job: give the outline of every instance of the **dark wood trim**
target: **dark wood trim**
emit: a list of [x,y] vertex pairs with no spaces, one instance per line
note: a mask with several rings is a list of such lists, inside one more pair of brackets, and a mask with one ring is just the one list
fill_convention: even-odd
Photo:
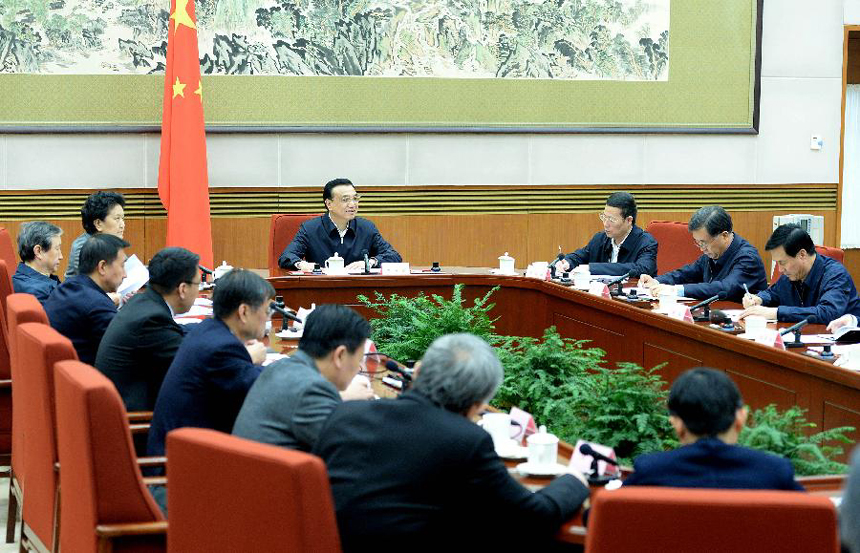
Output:
[[844,160],[845,124],[845,119],[849,58],[849,47],[850,33],[853,31],[860,31],[860,25],[846,25],[843,29],[843,57],[842,80],[841,114],[840,123],[840,144],[837,192],[836,219],[836,237],[837,245],[841,248],[841,225],[842,203]]
[[759,134],[760,110],[761,84],[762,52],[763,20],[763,14],[764,0],[757,0],[756,36],[754,80],[752,124],[752,130],[755,134]]

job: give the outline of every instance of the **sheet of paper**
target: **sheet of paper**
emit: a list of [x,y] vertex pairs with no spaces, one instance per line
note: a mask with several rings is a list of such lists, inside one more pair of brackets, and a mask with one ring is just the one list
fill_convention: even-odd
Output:
[[124,265],[127,275],[120,285],[117,291],[121,297],[123,297],[138,290],[148,282],[149,278],[148,270],[135,254],[130,257],[128,257]]
[[[745,310],[741,309],[722,309],[721,311],[725,314],[730,317],[732,321],[738,321],[738,316]],[[770,323],[775,323],[778,321],[775,319],[768,319],[767,322]]]
[[278,353],[273,353],[271,352],[266,354],[266,358],[262,364],[264,367],[276,361],[287,357],[286,355]]
[[[659,299],[653,296],[649,292],[633,287],[624,287],[622,289],[624,293],[628,294],[632,291],[636,291],[640,298],[647,300],[655,300]],[[698,301],[693,298],[682,296],[678,296],[676,300],[683,302],[693,302]]]
[[210,305],[210,307],[199,305],[193,305],[189,311],[185,313],[179,314],[182,316],[188,317],[209,316],[213,316],[213,309]]

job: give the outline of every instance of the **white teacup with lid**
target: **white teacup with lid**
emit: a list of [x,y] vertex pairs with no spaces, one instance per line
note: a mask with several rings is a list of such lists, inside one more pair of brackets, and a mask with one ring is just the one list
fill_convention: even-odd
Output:
[[325,268],[327,274],[343,274],[345,265],[344,264],[344,260],[336,251],[333,256],[329,258],[325,261]]
[[221,265],[216,267],[213,272],[213,279],[216,280],[222,277],[232,270],[233,270],[234,266],[228,265],[226,261],[222,261]]
[[545,426],[541,425],[538,432],[527,437],[528,449],[528,464],[537,469],[545,469],[555,467],[557,463],[558,451],[558,439],[555,435],[548,433]]
[[515,273],[515,267],[514,269],[515,259],[507,254],[509,253],[507,252],[502,256],[498,256],[499,264],[499,273],[502,274],[510,275]]

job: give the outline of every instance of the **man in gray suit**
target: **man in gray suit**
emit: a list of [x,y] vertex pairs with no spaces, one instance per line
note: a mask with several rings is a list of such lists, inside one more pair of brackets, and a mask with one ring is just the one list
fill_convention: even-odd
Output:
[[317,307],[307,318],[298,350],[291,356],[273,363],[264,370],[248,393],[233,428],[234,435],[261,442],[304,451],[311,450],[324,423],[343,399],[370,399],[374,394],[366,382],[354,381],[364,357],[364,347],[371,330],[368,322],[356,312],[342,305],[323,305]]

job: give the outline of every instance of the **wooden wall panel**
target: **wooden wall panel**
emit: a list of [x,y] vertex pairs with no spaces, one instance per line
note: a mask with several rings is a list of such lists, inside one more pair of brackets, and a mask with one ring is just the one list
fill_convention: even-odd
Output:
[[848,42],[847,75],[847,83],[852,84],[860,83],[860,38],[855,38],[851,37]]

